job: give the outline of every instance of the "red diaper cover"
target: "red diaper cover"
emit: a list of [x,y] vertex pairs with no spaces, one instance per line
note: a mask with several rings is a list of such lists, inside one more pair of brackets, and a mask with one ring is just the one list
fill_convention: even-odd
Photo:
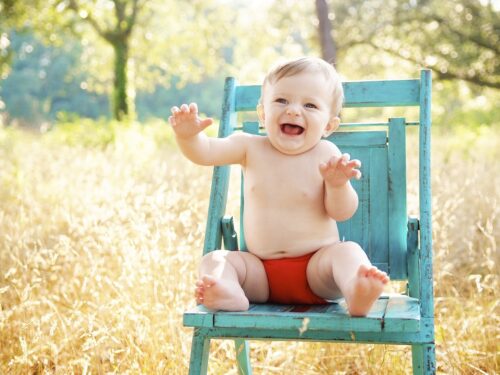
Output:
[[327,304],[326,300],[314,294],[307,281],[307,266],[310,259],[314,254],[314,252],[300,257],[262,260],[267,276],[270,292],[268,302],[283,304]]

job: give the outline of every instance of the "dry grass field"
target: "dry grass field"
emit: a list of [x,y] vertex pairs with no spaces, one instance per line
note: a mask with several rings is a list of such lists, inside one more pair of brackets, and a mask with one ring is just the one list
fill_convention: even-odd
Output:
[[[208,200],[211,169],[194,166],[183,160],[168,139],[167,131],[130,127],[116,133],[115,140],[106,147],[79,144],[56,136],[51,132],[36,135],[0,127],[0,374],[186,374],[188,366],[191,330],[182,326],[182,312],[193,305],[192,292],[203,236]],[[444,374],[500,374],[500,314],[499,291],[500,183],[500,135],[493,129],[433,134],[433,205],[434,210],[436,341],[438,372]],[[255,374],[411,374],[411,351],[404,346],[266,342],[251,341],[251,355]],[[232,341],[216,341],[211,345],[210,374],[236,374]],[[409,185],[415,188],[416,174],[409,173]],[[416,211],[414,196],[409,208]]]

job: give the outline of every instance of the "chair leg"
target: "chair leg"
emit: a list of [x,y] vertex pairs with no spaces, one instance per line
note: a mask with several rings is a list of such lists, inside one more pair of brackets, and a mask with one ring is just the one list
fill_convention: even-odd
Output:
[[412,351],[413,375],[424,375],[436,374],[435,348],[435,344],[413,344],[412,347]]
[[235,339],[235,344],[236,356],[238,368],[238,373],[241,375],[251,375],[252,371],[251,366],[249,354],[249,346],[246,340],[242,339]]
[[192,343],[191,348],[191,355],[190,359],[189,372],[190,375],[203,375],[207,373],[208,365],[209,354],[210,344],[210,338],[208,338],[202,330],[195,328],[193,335]]

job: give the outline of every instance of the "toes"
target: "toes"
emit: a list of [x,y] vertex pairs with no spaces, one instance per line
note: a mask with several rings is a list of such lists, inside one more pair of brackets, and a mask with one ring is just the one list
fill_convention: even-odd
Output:
[[207,275],[202,277],[203,286],[207,288],[211,287],[216,284],[216,280],[212,277]]
[[362,277],[367,277],[368,275],[368,271],[370,270],[370,266],[368,266],[364,264],[360,265],[359,267],[357,276]]
[[388,277],[387,273],[379,270],[377,270],[377,273],[373,276],[380,281],[384,284],[385,284],[389,281],[389,277]]
[[372,266],[372,268],[371,266],[367,272],[366,276],[369,277],[376,277],[378,273],[379,272],[380,272],[376,267]]
[[378,269],[377,267],[363,264],[359,267],[357,276],[360,277],[369,278],[378,280],[384,284],[385,284],[390,280],[387,274],[387,273],[384,272]]

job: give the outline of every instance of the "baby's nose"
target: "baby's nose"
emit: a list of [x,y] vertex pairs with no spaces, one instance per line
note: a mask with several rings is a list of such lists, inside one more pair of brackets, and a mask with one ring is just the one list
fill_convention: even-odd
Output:
[[300,110],[299,106],[293,104],[289,104],[291,105],[288,105],[286,111],[287,115],[293,116],[297,116],[300,114]]

